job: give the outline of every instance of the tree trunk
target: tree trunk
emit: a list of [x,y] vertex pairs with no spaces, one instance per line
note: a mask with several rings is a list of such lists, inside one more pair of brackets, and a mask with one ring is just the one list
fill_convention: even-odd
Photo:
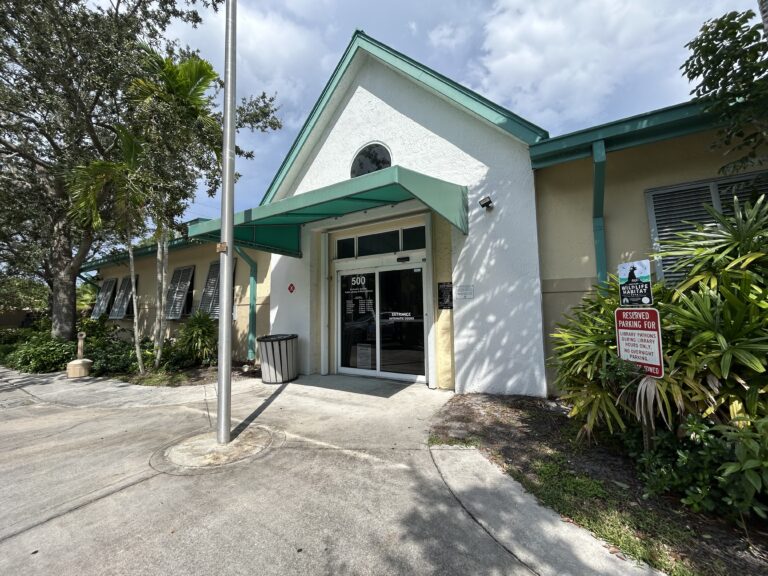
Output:
[[50,265],[53,277],[51,301],[51,318],[52,322],[51,335],[56,338],[69,340],[74,339],[76,311],[76,274],[72,274],[72,249],[69,236],[69,227],[65,218],[55,223],[52,230],[52,246],[50,254]]
[[159,368],[161,363],[166,325],[165,316],[165,308],[167,296],[168,250],[168,229],[164,227],[160,235],[158,242],[158,284],[159,288],[158,293],[158,312],[156,316],[155,335],[156,339],[154,344],[155,352],[155,369]]
[[53,283],[53,289],[51,303],[51,318],[52,322],[51,335],[56,338],[70,340],[74,338],[76,311],[76,286],[75,277],[70,271],[70,267],[66,263],[62,266],[57,265]]
[[758,0],[758,4],[763,24],[764,32],[764,37],[768,36],[768,0]]
[[155,358],[154,366],[159,367],[159,356],[162,350],[161,318],[164,311],[162,305],[164,290],[162,270],[162,245],[161,234],[158,230],[157,239],[156,262],[156,287],[155,312],[153,334],[153,350]]
[[130,235],[127,244],[129,259],[129,267],[131,282],[131,293],[133,309],[133,326],[135,350],[139,373],[143,375],[145,371],[141,350],[138,323],[139,310],[136,289],[136,280],[134,258],[134,252]]

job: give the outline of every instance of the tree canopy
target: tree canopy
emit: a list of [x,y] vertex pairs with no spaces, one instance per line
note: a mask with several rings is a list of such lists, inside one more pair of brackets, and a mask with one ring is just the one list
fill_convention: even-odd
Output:
[[[199,25],[201,18],[196,6],[219,8],[224,0],[122,0],[99,6],[85,0],[43,0],[36,2],[10,0],[0,13],[0,201],[5,211],[0,226],[0,271],[42,279],[51,291],[53,334],[67,338],[73,335],[75,311],[75,279],[84,260],[115,241],[120,224],[110,217],[112,187],[105,187],[100,212],[105,221],[97,228],[92,221],[68,218],[73,205],[67,178],[73,170],[96,162],[121,163],[126,158],[119,127],[135,134],[141,125],[146,172],[153,176],[154,189],[166,195],[163,213],[148,214],[155,223],[175,226],[197,190],[198,181],[204,181],[210,194],[216,191],[220,177],[215,145],[220,142],[219,115],[215,108],[215,94],[192,94],[202,101],[210,122],[188,124],[184,116],[189,110],[173,99],[162,99],[152,87],[168,88],[173,79],[163,75],[184,61],[193,66],[211,66],[166,36],[167,27],[175,20]],[[273,96],[262,95],[244,99],[238,114],[238,127],[263,130],[280,128]],[[148,89],[142,98],[141,87]]]
[[723,167],[723,172],[730,173],[763,166],[768,162],[768,48],[763,21],[755,21],[755,13],[750,10],[743,12],[731,12],[705,23],[697,37],[686,45],[692,53],[681,68],[688,79],[697,83],[692,93],[696,98],[705,102],[707,110],[717,117],[721,125],[717,146],[735,157]]

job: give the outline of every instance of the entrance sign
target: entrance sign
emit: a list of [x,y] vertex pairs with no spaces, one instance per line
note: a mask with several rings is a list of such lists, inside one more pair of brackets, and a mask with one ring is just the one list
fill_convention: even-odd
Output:
[[452,282],[440,282],[438,285],[438,309],[453,309],[453,287]]
[[618,265],[618,271],[620,290],[621,305],[625,306],[630,305],[651,305],[653,301],[651,284],[650,261],[646,259],[638,261],[622,263]]
[[664,374],[663,363],[660,318],[658,310],[651,308],[618,308],[615,312],[615,320],[618,356],[623,359],[632,362],[641,366],[647,375],[660,379]]

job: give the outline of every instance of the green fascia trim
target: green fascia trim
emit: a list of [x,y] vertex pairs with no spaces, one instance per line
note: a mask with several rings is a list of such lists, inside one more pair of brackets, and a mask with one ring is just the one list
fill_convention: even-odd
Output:
[[272,202],[277,191],[284,181],[310,135],[314,129],[359,50],[365,51],[402,73],[530,145],[549,137],[548,132],[532,123],[422,64],[389,47],[358,30],[354,34],[346,50],[283,161],[260,204],[264,206]]
[[[301,257],[300,239],[301,225],[414,199],[418,199],[464,233],[468,234],[468,211],[467,188],[397,166],[382,170],[235,214],[234,221],[236,243],[266,251]],[[189,236],[208,241],[217,241],[220,236],[220,220],[216,219],[189,226]]]
[[257,284],[258,264],[240,247],[235,245],[235,249],[238,254],[249,266],[249,307],[248,324],[247,347],[247,357],[249,361],[255,360],[256,355],[255,351],[256,347],[256,322]]
[[676,105],[549,139],[531,145],[530,150],[533,168],[537,169],[591,156],[592,152],[592,143],[601,140],[605,143],[606,152],[610,152],[678,137],[714,128],[717,126],[716,118],[705,112],[705,104],[695,101]]
[[[88,261],[80,268],[80,272],[85,272],[97,270],[103,267],[129,261],[128,251],[121,251],[101,258]],[[199,239],[195,239],[180,237],[169,241],[169,250],[176,250],[203,244],[204,242]],[[158,245],[154,244],[134,249],[134,258],[136,259],[156,254]],[[204,219],[197,219],[203,222]]]
[[593,172],[593,234],[594,240],[596,269],[598,281],[602,285],[607,279],[607,264],[604,217],[605,175],[606,151],[604,142],[600,140],[592,144]]

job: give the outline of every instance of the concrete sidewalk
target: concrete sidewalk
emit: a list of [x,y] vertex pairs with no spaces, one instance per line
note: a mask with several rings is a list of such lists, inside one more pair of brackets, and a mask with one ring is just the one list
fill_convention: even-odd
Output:
[[662,574],[646,566],[622,559],[610,553],[605,545],[586,530],[564,520],[552,510],[543,506],[518,483],[482,456],[478,450],[441,446],[431,448],[434,461],[444,481],[469,514],[497,541],[535,574],[542,576],[574,576],[616,574],[631,576]]
[[651,570],[614,557],[587,532],[560,520],[474,450],[428,448],[427,441],[431,418],[450,397],[451,393],[367,378],[309,376],[284,386],[265,385],[257,379],[233,381],[233,425],[239,430],[258,427],[270,435],[269,448],[254,458],[209,471],[176,469],[160,462],[165,448],[181,439],[215,429],[215,391],[213,385],[178,388],[141,387],[106,379],[68,381],[60,375],[23,375],[0,369],[0,467],[3,471],[3,489],[0,493],[0,573],[7,574],[385,574],[581,574],[653,574]]

